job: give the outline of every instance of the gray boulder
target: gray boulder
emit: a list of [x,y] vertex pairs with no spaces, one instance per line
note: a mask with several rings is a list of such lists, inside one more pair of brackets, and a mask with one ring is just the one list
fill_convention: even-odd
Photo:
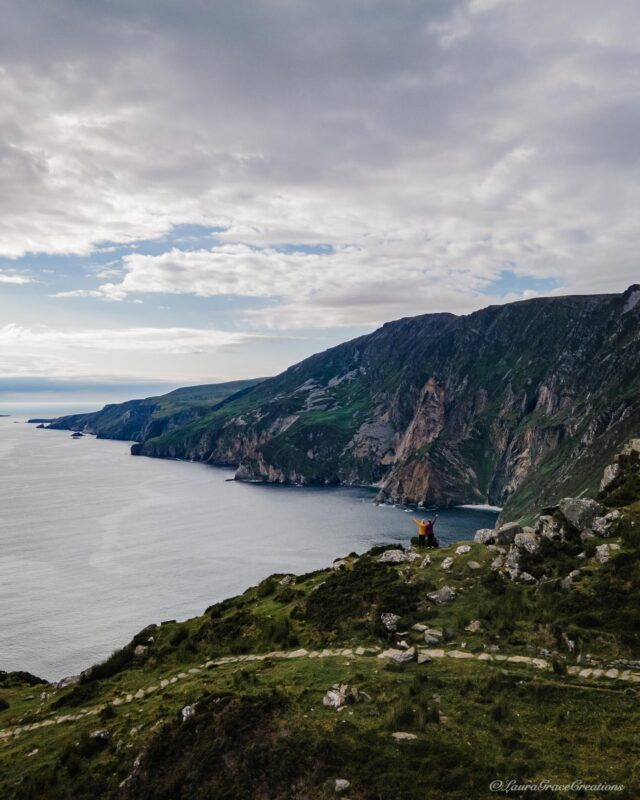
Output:
[[521,550],[525,550],[530,553],[536,552],[540,546],[540,541],[533,528],[524,528],[522,532],[515,535],[514,540],[514,545]]
[[616,462],[605,467],[602,479],[601,478],[600,489],[601,491],[607,489],[613,482],[618,476],[620,472],[620,465]]
[[446,585],[438,590],[427,594],[427,597],[434,602],[438,604],[442,604],[450,601],[455,598],[456,594],[454,589]]
[[500,545],[512,544],[517,533],[521,533],[523,530],[522,526],[517,523],[513,522],[500,526],[495,532],[495,542]]
[[614,510],[602,516],[596,518],[592,524],[592,529],[594,533],[603,537],[614,536],[621,522],[624,517],[623,513],[617,510]]
[[563,530],[562,526],[554,516],[549,514],[544,514],[539,517],[534,531],[543,538],[552,539],[558,539],[563,537]]
[[415,657],[416,651],[414,647],[408,648],[410,649],[402,650],[391,648],[388,649],[379,654],[378,658],[385,658],[399,664],[413,661]]
[[182,721],[184,722],[194,716],[195,712],[195,705],[188,705],[183,707],[181,711]]
[[348,780],[339,778],[335,780],[335,784],[334,788],[336,793],[340,793],[345,791],[349,789],[351,784]]
[[381,614],[381,621],[385,628],[389,631],[396,631],[400,616],[393,613],[387,612]]
[[480,529],[476,531],[474,537],[474,541],[481,544],[488,545],[495,543],[496,531],[493,529]]
[[575,580],[580,574],[580,570],[572,570],[567,576],[560,581],[561,588],[567,590],[571,588]]
[[581,531],[591,527],[596,518],[603,515],[604,509],[602,505],[591,498],[563,498],[559,504],[559,510],[562,516],[569,524],[573,528],[578,531]]
[[390,563],[394,564],[414,561],[421,557],[413,550],[408,550],[392,549],[384,552],[378,560],[381,563]]

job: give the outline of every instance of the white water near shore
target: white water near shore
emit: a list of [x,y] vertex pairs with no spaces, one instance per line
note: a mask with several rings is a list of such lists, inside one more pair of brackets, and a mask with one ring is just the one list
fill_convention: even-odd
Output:
[[[378,542],[408,543],[416,528],[402,509],[377,507],[372,501],[374,491],[364,488],[303,488],[228,483],[232,470],[184,462],[130,457],[128,443],[84,438],[73,440],[68,432],[36,429],[23,415],[0,419],[0,670],[25,669],[52,680],[78,671],[103,658],[148,623],[200,614],[209,604],[242,591],[273,572],[303,572],[329,565],[334,559],[353,550],[361,552]],[[441,509],[436,531],[443,543],[471,537],[477,528],[494,526],[495,513],[474,509]],[[48,416],[46,409],[29,409],[28,416]]]

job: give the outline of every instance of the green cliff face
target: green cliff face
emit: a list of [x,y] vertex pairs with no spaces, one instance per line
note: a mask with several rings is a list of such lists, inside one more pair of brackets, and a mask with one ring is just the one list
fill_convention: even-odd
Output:
[[236,466],[238,479],[303,483],[362,483],[379,485],[381,500],[430,504],[489,503],[505,507],[504,517],[523,518],[534,508],[583,491],[595,491],[602,469],[623,441],[640,428],[640,286],[634,286],[621,295],[580,296],[538,299],[490,307],[466,316],[432,314],[390,322],[374,332],[314,356],[210,409],[173,414],[158,429],[152,425],[115,426],[140,442],[131,449],[134,454],[182,458]]

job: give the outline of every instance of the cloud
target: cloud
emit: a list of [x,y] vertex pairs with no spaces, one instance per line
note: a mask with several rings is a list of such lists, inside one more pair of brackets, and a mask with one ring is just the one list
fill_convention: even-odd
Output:
[[[640,24],[640,7],[630,0],[605,5],[597,0],[520,2],[505,0],[374,1],[367,3],[249,0],[226,4],[141,0],[132,4],[25,0],[4,10],[0,70],[0,255],[15,258],[27,252],[88,254],[144,239],[158,239],[183,223],[223,229],[214,248],[129,255],[89,286],[66,288],[53,296],[139,300],[145,293],[263,298],[265,307],[244,312],[254,326],[372,325],[389,318],[431,310],[472,310],[491,300],[490,285],[505,268],[520,276],[555,279],[570,291],[621,290],[637,276],[640,198],[640,107],[636,101],[640,46],[628,33]],[[330,245],[325,253],[282,248],[286,245]]]
[[0,284],[4,284],[23,285],[34,282],[32,278],[21,274],[16,273],[12,273],[0,271]]

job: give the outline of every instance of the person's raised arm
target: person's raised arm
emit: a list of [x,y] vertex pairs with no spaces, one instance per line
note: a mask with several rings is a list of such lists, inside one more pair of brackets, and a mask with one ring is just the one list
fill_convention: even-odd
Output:
[[440,515],[436,514],[433,519],[432,522],[432,526],[435,526],[435,524],[439,516]]
[[418,519],[414,518],[412,518],[412,521],[417,525],[421,524],[420,523],[420,521]]

